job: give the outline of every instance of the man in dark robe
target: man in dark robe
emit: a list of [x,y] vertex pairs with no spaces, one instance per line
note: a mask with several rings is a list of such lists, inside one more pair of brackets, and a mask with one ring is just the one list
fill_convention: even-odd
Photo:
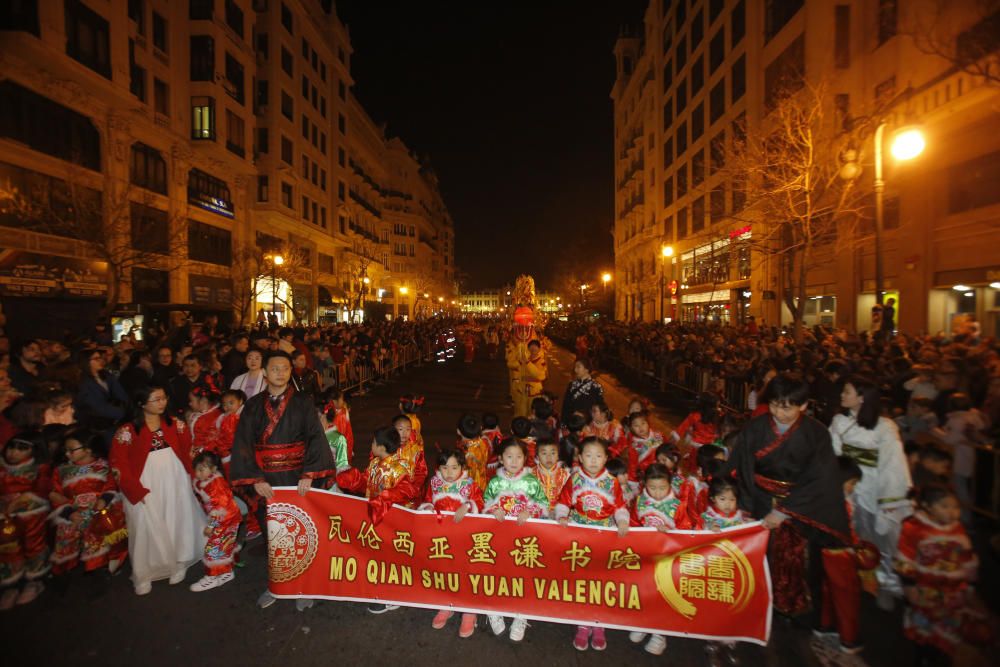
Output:
[[[273,498],[273,486],[297,486],[300,495],[305,496],[316,480],[335,474],[335,463],[312,399],[306,395],[296,393],[290,383],[292,369],[290,356],[283,352],[274,352],[268,358],[265,366],[266,390],[246,401],[234,438],[231,463],[231,483],[235,486],[252,485],[256,493],[266,501]],[[257,508],[257,518],[267,542],[266,502],[260,502]],[[266,589],[257,601],[262,609],[272,604],[276,600]],[[312,600],[299,599],[296,606],[301,610],[312,606]]]
[[820,423],[805,414],[809,390],[805,381],[791,374],[782,374],[771,380],[762,399],[769,405],[769,413],[752,419],[738,436],[723,474],[736,474],[740,493],[740,505],[771,530],[768,559],[772,575],[775,609],[790,616],[812,611],[809,621],[818,630],[822,590],[822,549],[844,547],[851,540],[844,493],[837,462],[828,430]]

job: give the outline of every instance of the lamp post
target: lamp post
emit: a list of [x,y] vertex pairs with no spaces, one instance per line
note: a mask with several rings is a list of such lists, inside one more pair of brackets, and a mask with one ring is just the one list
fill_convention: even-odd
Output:
[[[409,291],[408,287],[404,286],[400,286],[399,291],[400,295],[405,297],[408,295]],[[408,307],[407,316],[409,320],[413,321],[413,315],[409,308],[409,303],[407,303]],[[409,301],[407,298],[407,302]]]
[[[672,246],[668,245],[663,245],[661,248],[661,260],[660,283],[660,322],[662,323],[665,317],[664,295],[665,273],[664,264],[667,258],[672,258],[674,252]],[[671,269],[672,267],[672,259],[671,260]]]
[[276,302],[277,300],[277,279],[276,275],[277,267],[283,264],[284,260],[283,256],[279,254],[274,254],[271,259],[272,265],[272,312],[277,320]]

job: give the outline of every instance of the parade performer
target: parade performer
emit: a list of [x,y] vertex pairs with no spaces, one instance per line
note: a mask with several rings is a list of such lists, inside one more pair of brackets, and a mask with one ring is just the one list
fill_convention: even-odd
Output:
[[0,597],[0,610],[10,609],[14,604],[26,604],[36,599],[43,589],[42,578],[51,569],[48,562],[49,552],[46,539],[46,519],[50,508],[48,497],[51,481],[51,472],[47,462],[45,442],[40,433],[24,432],[13,437],[3,445],[3,466],[0,470],[0,588],[4,589]]
[[327,405],[332,404],[335,409],[333,420],[333,424],[339,432],[345,437],[347,445],[347,456],[348,462],[353,462],[354,448],[354,437],[353,430],[350,418],[350,411],[344,392],[338,389],[332,388],[326,392],[324,399]]
[[541,482],[549,503],[546,514],[551,514],[554,510],[562,490],[570,476],[570,472],[559,459],[559,445],[552,440],[544,440],[537,443],[536,448],[537,453],[536,464],[533,469],[535,474]]
[[337,427],[336,420],[338,409],[335,402],[330,402],[319,408],[318,413],[334,462],[336,474],[327,479],[326,486],[329,490],[353,493],[359,493],[365,490],[365,478],[361,471],[351,466],[348,456],[347,440]]
[[620,422],[612,419],[612,412],[605,403],[601,402],[593,404],[590,415],[590,422],[583,428],[582,437],[599,437],[609,442],[609,455],[616,458],[626,451],[628,444],[625,432]]
[[[561,492],[553,515],[562,526],[571,522],[584,525],[608,526],[616,525],[619,538],[628,534],[629,514],[619,482],[605,467],[608,459],[607,444],[598,437],[585,438],[580,447],[580,469],[573,472]],[[607,646],[604,628],[599,626],[582,626],[578,626],[572,645],[578,650],[586,650],[588,645],[596,650],[605,650]]]
[[242,518],[229,484],[220,472],[222,462],[217,453],[205,451],[195,457],[192,464],[195,471],[194,491],[209,521],[203,532],[207,539],[204,550],[203,561],[206,571],[202,578],[189,587],[192,592],[202,592],[221,586],[234,579],[233,566],[237,545],[237,534]]
[[955,492],[945,485],[929,484],[917,491],[918,512],[903,521],[895,565],[903,581],[907,606],[904,618],[904,634],[918,645],[919,654],[927,665],[950,665],[952,654],[977,621],[970,584],[977,578],[978,556],[960,520],[961,507]]
[[627,453],[627,458],[629,466],[629,476],[631,480],[638,481],[649,465],[656,461],[656,455],[657,451],[664,441],[663,435],[651,429],[647,413],[643,411],[629,414],[629,429]]
[[[416,414],[421,411],[425,401],[425,397],[416,395],[403,395],[399,401],[399,409],[401,414],[406,416],[409,420],[413,439],[422,442],[423,441],[421,432],[422,426],[421,421]],[[403,444],[407,444],[405,438]]]
[[[465,458],[461,451],[444,450],[439,454],[437,469],[429,484],[424,504],[420,509],[438,512],[454,512],[454,523],[459,523],[469,511],[477,513],[483,506],[483,498],[481,490],[469,475],[465,465]],[[466,638],[474,633],[477,615],[463,612],[459,632],[459,637]],[[455,612],[445,609],[437,611],[432,623],[433,629],[442,629]]]
[[[418,495],[422,492],[428,473],[423,442],[412,428],[412,421],[410,417],[404,414],[400,414],[393,419],[392,424],[400,436],[401,446],[399,453],[400,458],[405,462],[411,478]],[[411,507],[416,506],[410,503]]]
[[493,448],[491,442],[485,435],[480,421],[475,415],[465,414],[460,420],[457,426],[457,433],[459,437],[458,450],[464,455],[464,464],[471,478],[480,489],[485,489],[488,479],[487,468]]
[[774,607],[785,614],[799,614],[808,610],[811,602],[814,614],[810,621],[815,628],[820,624],[816,613],[822,606],[822,548],[842,546],[848,540],[848,523],[834,452],[826,428],[819,422],[805,415],[809,394],[808,385],[796,376],[786,373],[769,382],[764,398],[769,407],[769,414],[752,419],[737,437],[731,457],[719,474],[726,475],[734,473],[738,479],[740,506],[772,530],[768,560],[774,584]]
[[51,559],[54,574],[70,573],[82,560],[85,571],[92,572],[106,565],[112,574],[119,569],[127,556],[127,537],[124,512],[120,494],[108,460],[95,456],[95,451],[103,446],[103,434],[83,431],[69,433],[64,440],[67,462],[57,467],[53,475],[51,491],[49,495],[53,508],[50,518],[55,527],[55,543]]
[[738,487],[730,477],[714,476],[709,483],[707,491],[708,503],[706,509],[700,514],[699,529],[717,531],[753,521],[752,517],[738,507]]
[[513,319],[506,356],[511,378],[511,389],[515,416],[530,417],[530,405],[533,398],[542,394],[543,384],[547,376],[547,366],[542,346],[535,329],[536,307],[534,280],[529,276],[522,275],[517,278],[511,302],[518,304],[512,314]]
[[231,389],[223,392],[221,400],[222,415],[218,425],[218,429],[215,439],[208,444],[207,449],[218,454],[222,463],[222,470],[227,479],[229,478],[232,446],[235,434],[246,398],[245,394],[240,390]]
[[[643,487],[636,501],[631,518],[632,526],[653,527],[662,532],[680,528],[688,528],[687,519],[688,514],[672,487],[670,471],[662,464],[654,463],[647,467],[643,476]],[[644,650],[654,655],[660,655],[665,651],[667,644],[666,635],[654,634],[634,631],[629,633],[629,639],[634,643],[641,643],[649,637]]]
[[484,413],[482,420],[483,427],[482,436],[486,438],[490,445],[490,450],[486,468],[486,473],[487,481],[496,475],[496,472],[499,466],[499,458],[498,449],[500,444],[503,439],[503,435],[499,425],[499,419],[495,413]]
[[162,387],[151,386],[138,390],[135,395],[133,420],[122,425],[115,434],[110,453],[110,462],[123,496],[133,583],[137,595],[149,594],[153,581],[169,578],[170,584],[179,584],[184,580],[188,567],[199,560],[205,543],[203,532],[206,523],[204,514],[191,491],[191,447],[190,432],[183,421],[172,417],[167,412],[167,393]]
[[220,405],[221,393],[213,383],[210,376],[205,375],[196,385],[189,394],[189,405],[190,409],[187,419],[192,441],[192,456],[196,455],[205,449],[212,446],[218,440],[220,427],[224,414]]
[[475,334],[471,328],[467,328],[463,336],[464,358],[464,363],[471,363],[474,361],[476,346],[476,341]]
[[[273,497],[273,486],[297,486],[299,494],[304,496],[314,483],[335,473],[333,458],[313,403],[308,396],[296,393],[289,384],[292,368],[289,355],[280,351],[271,353],[265,365],[267,386],[265,390],[247,401],[238,425],[234,441],[231,468],[233,486],[252,485],[258,495],[267,501]],[[266,590],[257,601],[262,609],[271,605],[276,599]],[[266,502],[260,502],[256,516],[261,526],[266,526]],[[311,600],[300,599],[295,602],[300,610],[313,606]]]
[[521,379],[524,385],[521,399],[524,403],[522,410],[517,414],[530,416],[530,409],[533,400],[543,394],[544,388],[544,382],[547,378],[547,364],[540,340],[534,339],[527,344],[527,358],[522,357],[521,368]]
[[841,393],[841,405],[846,412],[834,416],[830,426],[830,433],[835,454],[849,456],[858,463],[862,471],[862,478],[854,490],[854,524],[859,538],[874,543],[880,550],[881,560],[877,575],[879,586],[878,605],[887,611],[894,607],[894,598],[903,596],[901,584],[893,568],[902,520],[913,511],[907,495],[912,482],[897,424],[888,418],[880,416],[882,407],[879,386],[870,380],[856,375],[847,379]]
[[[504,521],[507,516],[516,517],[517,525],[522,525],[530,518],[542,518],[547,510],[548,501],[541,483],[526,465],[527,457],[527,450],[524,444],[515,438],[508,438],[501,443],[500,448],[501,465],[495,477],[490,480],[484,493],[484,513],[492,513],[500,521]],[[528,620],[519,615],[515,615],[510,625],[510,639],[517,642],[522,641]],[[494,635],[502,635],[506,628],[503,616],[494,614],[487,616]]]

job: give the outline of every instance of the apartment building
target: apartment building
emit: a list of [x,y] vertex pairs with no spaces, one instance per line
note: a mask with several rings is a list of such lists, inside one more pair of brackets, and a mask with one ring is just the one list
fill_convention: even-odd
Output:
[[[623,319],[742,321],[750,315],[771,325],[789,322],[775,259],[754,249],[754,225],[739,215],[744,204],[718,167],[735,132],[758,133],[766,122],[766,110],[788,72],[801,72],[810,84],[828,86],[838,114],[848,118],[870,117],[885,124],[885,216],[882,243],[874,243],[873,224],[859,224],[853,242],[822,248],[808,268],[805,320],[858,330],[868,329],[875,300],[876,246],[884,263],[883,296],[897,299],[897,327],[908,332],[945,330],[958,313],[978,318],[985,333],[1000,330],[1000,250],[986,241],[1000,218],[1000,193],[989,185],[1000,172],[996,86],[929,52],[921,33],[932,10],[943,12],[937,19],[957,41],[979,40],[998,17],[978,15],[972,3],[809,0],[651,0],[640,31],[624,32],[616,44],[617,77],[611,94],[615,110],[615,226],[616,316]],[[927,149],[914,160],[896,163],[887,154],[894,129],[918,123],[926,137]],[[858,188],[873,189],[872,147],[867,145]]]
[[[9,322],[45,314],[52,334],[91,319],[108,298],[119,304],[175,304],[215,310],[228,318],[252,277],[261,279],[249,311],[277,309],[281,321],[349,318],[350,296],[362,283],[370,301],[403,276],[432,275],[435,294],[453,293],[453,227],[432,175],[381,131],[368,132],[365,113],[352,95],[350,35],[329,0],[61,0],[9,3],[0,9],[0,191],[6,203],[0,268],[0,299]],[[426,252],[414,254],[406,274],[390,272],[388,224],[378,204],[358,209],[367,172],[414,174],[391,188],[430,208],[414,207],[414,226],[423,228]],[[267,263],[276,254],[294,255],[294,266],[271,294]],[[366,276],[351,270],[360,251],[366,254]],[[257,257],[252,276],[246,273],[249,256]]]

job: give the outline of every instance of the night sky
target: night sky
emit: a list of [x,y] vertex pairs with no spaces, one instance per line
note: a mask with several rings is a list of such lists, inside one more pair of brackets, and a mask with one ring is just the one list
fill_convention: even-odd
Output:
[[534,274],[538,289],[558,289],[561,278],[574,271],[584,280],[596,280],[601,270],[612,266],[613,186],[613,120],[610,93],[615,77],[613,46],[621,24],[639,25],[647,0],[608,0],[584,3],[567,1],[502,3],[458,2],[373,2],[369,0],[341,0],[337,5],[340,17],[349,26],[354,53],[352,64],[356,95],[376,123],[387,122],[389,136],[400,136],[418,155],[427,155],[440,180],[443,196],[455,222],[457,266],[468,276],[461,289],[498,287],[522,273]]

